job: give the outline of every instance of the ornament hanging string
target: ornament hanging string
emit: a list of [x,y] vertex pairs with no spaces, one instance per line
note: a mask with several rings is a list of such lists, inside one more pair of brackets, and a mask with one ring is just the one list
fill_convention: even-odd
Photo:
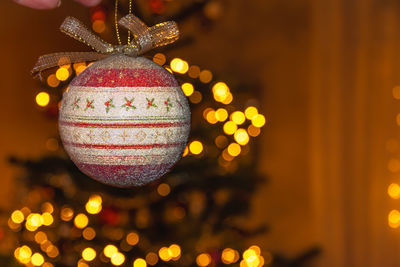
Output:
[[[115,29],[117,40],[119,45],[121,45],[121,41],[118,24],[118,11],[119,1],[117,0],[115,0],[114,21],[115,21]],[[132,0],[129,0],[128,14],[131,15],[132,13]],[[128,31],[128,39],[127,43],[129,46],[130,42],[130,40],[131,34],[130,36],[130,31]]]
[[132,41],[126,45],[113,45],[103,40],[88,29],[85,25],[75,18],[71,17],[66,18],[60,27],[60,31],[92,48],[96,52],[63,52],[44,55],[39,58],[31,72],[33,76],[41,78],[41,72],[53,67],[74,63],[89,61],[95,61],[103,59],[113,54],[123,54],[127,56],[136,57],[145,53],[157,47],[163,46],[175,42],[179,37],[179,30],[177,24],[173,21],[168,21],[149,27],[137,17],[132,14],[130,14],[118,20],[118,24],[128,30],[132,33]]

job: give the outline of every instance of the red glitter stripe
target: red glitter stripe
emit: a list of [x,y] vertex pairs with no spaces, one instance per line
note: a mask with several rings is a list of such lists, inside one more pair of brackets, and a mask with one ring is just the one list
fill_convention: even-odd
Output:
[[72,86],[102,87],[175,87],[179,86],[177,82],[172,75],[168,75],[168,71],[163,69],[104,69],[96,68],[92,69],[90,68],[81,73],[78,79],[74,79],[71,83]]
[[112,144],[108,145],[104,144],[85,144],[69,142],[64,142],[64,145],[69,146],[84,148],[101,149],[144,149],[163,148],[167,148],[176,147],[186,144],[182,142],[177,143],[161,144],[140,144],[122,145],[118,145]]
[[59,121],[59,124],[62,125],[77,127],[86,128],[157,128],[178,127],[188,125],[189,125],[189,122],[174,122],[166,123],[168,122],[152,123],[109,123],[111,124],[103,123],[91,123],[79,122],[63,121]]

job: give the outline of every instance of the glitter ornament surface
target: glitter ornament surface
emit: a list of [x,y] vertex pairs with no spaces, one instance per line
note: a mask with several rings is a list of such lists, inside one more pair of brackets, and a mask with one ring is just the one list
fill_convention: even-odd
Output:
[[113,55],[91,65],[71,82],[70,86],[64,94],[60,110],[59,128],[62,141],[68,154],[81,171],[96,180],[109,185],[120,187],[128,187],[144,185],[159,178],[170,170],[176,162],[180,159],[186,145],[190,129],[190,109],[186,98],[174,77],[167,70],[146,58],[140,57],[135,58],[122,55]]

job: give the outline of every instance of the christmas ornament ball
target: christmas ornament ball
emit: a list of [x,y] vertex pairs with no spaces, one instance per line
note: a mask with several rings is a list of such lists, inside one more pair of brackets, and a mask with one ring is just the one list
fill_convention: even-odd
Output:
[[63,96],[59,118],[59,128],[62,141],[66,151],[77,166],[82,172],[96,180],[108,185],[119,187],[130,187],[143,185],[159,178],[170,170],[181,157],[186,145],[190,129],[190,110],[186,97],[172,74],[152,61],[142,57],[130,57],[120,54],[110,56],[94,63],[73,79]]

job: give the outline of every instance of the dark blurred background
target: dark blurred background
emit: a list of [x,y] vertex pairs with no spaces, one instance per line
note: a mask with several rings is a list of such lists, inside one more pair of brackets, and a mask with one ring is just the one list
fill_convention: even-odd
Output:
[[[198,83],[203,96],[202,104],[191,100],[195,125],[200,129],[196,134],[199,140],[213,134],[217,126],[221,129],[222,123],[204,124],[203,111],[206,107],[219,108],[205,92],[215,81],[223,81],[231,87],[235,105],[231,110],[256,106],[267,122],[245,148],[251,154],[234,158],[232,165],[219,162],[212,169],[225,168],[218,189],[230,188],[232,183],[224,178],[232,176],[238,187],[231,188],[234,193],[243,185],[252,184],[239,194],[247,203],[236,222],[241,234],[226,244],[223,225],[217,232],[221,234],[216,246],[210,245],[207,236],[183,262],[164,260],[159,251],[160,247],[181,242],[161,235],[159,241],[139,226],[137,231],[153,245],[144,245],[137,251],[126,250],[126,266],[132,266],[135,257],[145,258],[150,265],[152,259],[146,257],[152,248],[159,256],[158,266],[222,266],[230,264],[237,266],[263,266],[260,262],[253,265],[243,253],[249,251],[263,257],[264,265],[291,266],[400,266],[399,252],[400,201],[399,173],[400,169],[398,119],[400,92],[399,85],[400,39],[400,6],[397,0],[295,0],[287,2],[275,0],[233,1],[222,0],[200,1],[134,1],[134,11],[150,25],[166,19],[177,19],[181,30],[181,40],[170,47],[153,52],[166,56],[166,64],[175,57],[211,71],[215,78],[209,83]],[[36,241],[10,219],[11,213],[24,207],[35,206],[51,203],[61,213],[64,204],[80,206],[70,200],[74,198],[46,178],[62,170],[73,178],[86,179],[70,166],[58,144],[57,115],[57,101],[63,89],[62,84],[54,88],[31,78],[29,72],[39,55],[62,51],[90,51],[86,47],[59,32],[58,27],[67,15],[77,17],[87,25],[94,25],[93,14],[100,10],[104,16],[104,25],[97,29],[102,38],[115,43],[113,28],[113,1],[105,1],[96,9],[85,8],[72,1],[64,0],[62,7],[51,11],[37,11],[19,6],[9,1],[0,1],[0,50],[2,54],[0,68],[0,87],[4,93],[1,99],[1,168],[0,206],[3,216],[0,234],[1,252],[4,257],[4,266],[18,266],[15,249]],[[172,177],[152,185],[142,192],[150,211],[160,212],[166,210],[163,205],[151,206],[147,195],[160,189],[160,183],[168,186],[172,203],[180,201],[188,217],[190,212],[180,194],[189,188],[208,196],[207,184],[197,184],[200,178],[178,183]],[[63,248],[70,240],[60,240],[62,224],[49,229],[48,236],[60,244],[58,255],[44,259],[55,266],[85,266],[79,251],[86,238],[76,238],[73,249]],[[111,204],[107,214],[98,215],[108,218],[134,210],[136,215],[142,206],[138,204],[119,210],[114,200],[118,192],[93,184],[93,188],[83,188],[85,198],[98,194]],[[200,156],[187,155],[174,176],[190,175],[186,166],[195,166],[202,158],[208,158],[206,140]],[[54,99],[42,109],[34,100],[40,91],[48,92]],[[230,261],[222,258],[227,245],[240,255],[240,259]],[[39,192],[39,200],[24,199],[31,192]],[[85,261],[92,266],[107,266],[111,261],[99,261],[98,265],[91,261]],[[120,14],[127,14],[127,1],[121,1]],[[104,227],[110,222],[99,221],[93,228]],[[178,75],[178,81],[189,82],[187,75]],[[106,245],[105,241],[95,239],[95,246]],[[192,246],[181,243],[182,252]],[[53,191],[46,197],[42,189]],[[28,260],[25,264],[32,267],[33,261]],[[61,166],[55,172],[50,166]],[[210,177],[204,183],[214,184]],[[67,261],[62,254],[71,256]],[[207,206],[201,213],[207,214]],[[79,184],[73,188],[80,190]]]

